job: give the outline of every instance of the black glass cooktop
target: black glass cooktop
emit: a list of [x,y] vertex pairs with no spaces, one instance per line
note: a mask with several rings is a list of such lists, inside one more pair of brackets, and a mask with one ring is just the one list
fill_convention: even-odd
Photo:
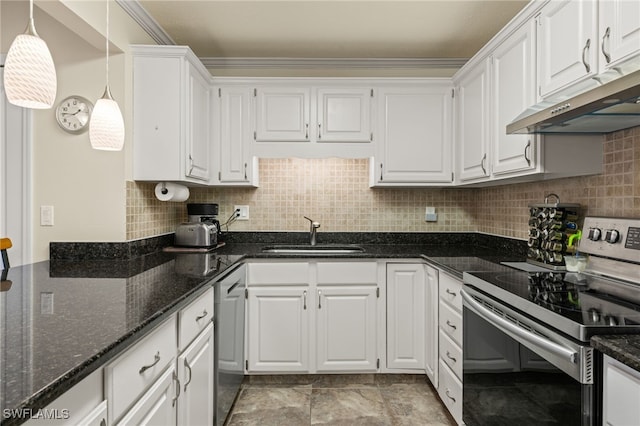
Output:
[[640,331],[640,286],[606,279],[595,275],[560,272],[540,272],[530,273],[508,269],[500,271],[471,272],[464,275],[465,285],[473,287],[496,300],[521,311],[539,321],[550,325],[583,341],[594,334]]
[[479,257],[467,256],[461,256],[457,257],[429,257],[429,259],[443,267],[450,272],[453,273],[461,278],[464,272],[475,271],[507,271],[511,269],[502,265]]

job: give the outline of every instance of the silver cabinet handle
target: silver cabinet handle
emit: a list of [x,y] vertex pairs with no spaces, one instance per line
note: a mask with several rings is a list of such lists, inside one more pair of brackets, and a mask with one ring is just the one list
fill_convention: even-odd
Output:
[[188,391],[187,390],[187,388],[190,383],[192,379],[192,370],[186,358],[184,360],[184,365],[187,370],[189,374],[188,379],[184,386],[184,392]]
[[456,399],[450,395],[450,393],[449,389],[446,389],[445,393],[447,397],[451,399],[455,404],[456,400]]
[[448,294],[454,297],[458,296],[457,295],[457,293],[452,291],[448,288],[444,291]]
[[587,61],[586,55],[590,47],[590,39],[587,39],[587,40],[582,52],[582,60],[585,67],[587,73],[589,73],[591,68],[589,63]]
[[321,295],[322,295],[320,290],[318,290],[318,309],[321,309]]
[[458,327],[454,324],[453,324],[448,320],[447,319],[446,324],[454,330],[458,329],[456,328]]
[[447,357],[455,363],[456,362],[457,362],[456,358],[452,356],[451,356],[449,351],[447,351],[446,354]]
[[172,407],[174,407],[180,395],[180,391],[181,391],[180,387],[180,382],[174,370],[173,374],[173,378],[177,384],[176,389],[176,394],[174,398],[172,400]]
[[383,181],[383,163],[380,163],[380,181]]
[[193,159],[191,154],[189,154],[189,165],[190,163],[189,173],[187,174],[191,175],[192,172],[194,167]]
[[102,418],[100,422],[100,426],[107,426],[106,419],[104,418]]
[[303,291],[303,309],[306,310],[307,308],[307,290]]
[[605,41],[610,39],[610,27],[607,27],[603,36],[601,46],[601,50],[606,60],[606,64],[611,62],[611,58],[610,53],[606,51],[605,45]]
[[308,139],[309,137],[309,125],[307,122],[305,125],[305,139]]
[[202,314],[196,317],[195,320],[197,322],[202,319],[206,317],[208,314],[208,313],[205,308]]
[[247,164],[245,161],[244,166],[244,179],[247,180]]
[[487,172],[485,167],[485,163],[487,154],[485,153],[481,161],[480,165],[483,171],[483,174],[486,175],[487,175]]
[[155,354],[154,358],[154,362],[151,364],[143,366],[140,368],[139,373],[140,374],[144,373],[146,370],[151,368],[155,366],[160,360],[160,353],[159,351]]
[[531,166],[531,159],[529,154],[530,154],[531,145],[531,141],[530,138],[527,142],[527,145],[525,146],[524,155],[526,162],[527,160],[528,166]]
[[321,139],[321,123],[318,123],[318,133],[317,138],[320,139]]

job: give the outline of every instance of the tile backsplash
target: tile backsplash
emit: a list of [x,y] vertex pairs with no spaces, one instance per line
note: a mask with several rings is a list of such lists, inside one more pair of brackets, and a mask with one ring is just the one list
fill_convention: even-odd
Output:
[[[249,205],[249,221],[234,221],[229,231],[306,231],[309,223],[303,216],[308,216],[321,223],[320,231],[387,232],[438,232],[475,231],[522,239],[527,237],[527,204],[543,202],[546,194],[557,193],[563,202],[583,204],[588,215],[640,217],[640,127],[603,136],[604,159],[603,174],[599,175],[479,188],[423,188],[417,189],[369,188],[369,159],[261,159],[259,163],[260,188],[191,188],[190,202],[214,202],[219,204],[219,219],[222,223],[231,215],[234,205]],[[127,240],[139,239],[174,231],[177,224],[186,219],[186,203],[161,202],[154,197],[154,183],[127,182]],[[434,206],[438,215],[438,222],[424,222],[425,206]]]

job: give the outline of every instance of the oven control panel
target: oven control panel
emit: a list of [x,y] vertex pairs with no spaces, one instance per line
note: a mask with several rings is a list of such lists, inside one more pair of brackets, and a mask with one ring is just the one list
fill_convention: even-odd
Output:
[[606,257],[640,263],[640,219],[615,218],[595,217],[586,217],[584,221],[583,236],[580,242],[580,251]]

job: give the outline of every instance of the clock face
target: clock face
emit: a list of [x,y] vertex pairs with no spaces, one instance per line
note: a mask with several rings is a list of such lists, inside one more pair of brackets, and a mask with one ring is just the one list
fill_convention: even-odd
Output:
[[81,133],[87,130],[93,106],[91,102],[84,98],[79,96],[71,96],[63,100],[62,100],[56,109],[56,119],[61,128],[67,132],[76,134]]

